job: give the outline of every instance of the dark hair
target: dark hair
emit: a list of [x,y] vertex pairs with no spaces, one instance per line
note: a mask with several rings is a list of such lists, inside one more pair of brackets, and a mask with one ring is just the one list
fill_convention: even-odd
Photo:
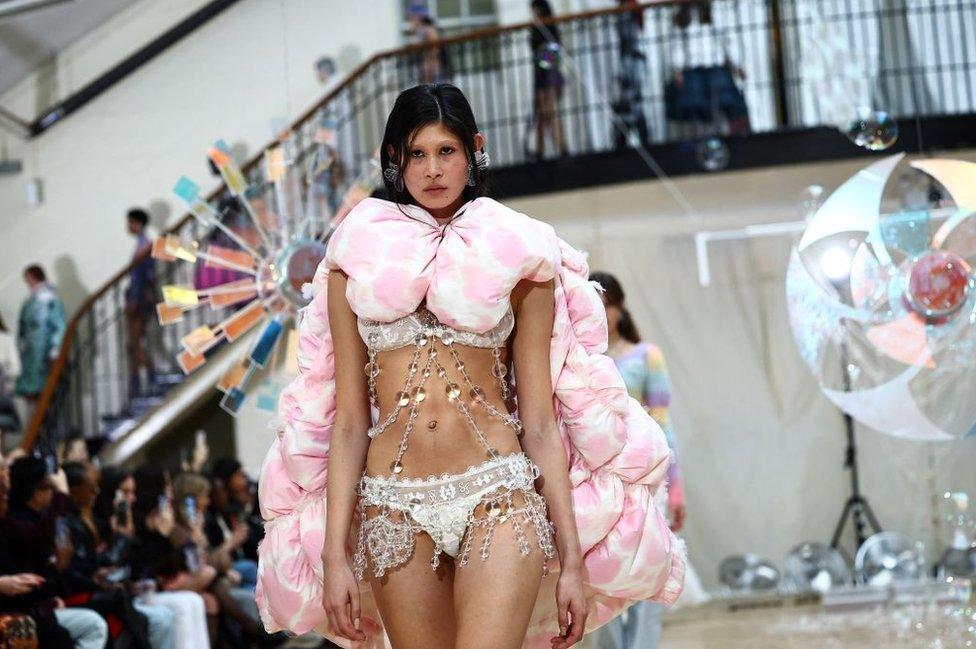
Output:
[[28,456],[19,458],[10,466],[10,489],[8,499],[11,506],[25,506],[37,490],[43,487],[47,478],[47,464],[42,458]]
[[315,61],[315,67],[317,70],[326,69],[329,74],[334,74],[336,70],[336,65],[335,60],[328,56],[324,56]]
[[143,228],[149,223],[149,216],[147,212],[140,208],[133,208],[127,211],[127,219],[138,222]]
[[157,506],[159,502],[159,497],[165,495],[166,479],[167,475],[165,470],[157,466],[151,465],[143,465],[137,469],[133,475],[136,483],[136,500],[133,507],[133,520],[140,531],[144,530],[144,520]]
[[[409,145],[419,130],[428,125],[440,123],[460,139],[475,178],[475,186],[466,185],[462,195],[465,200],[470,200],[487,194],[486,172],[477,169],[474,158],[474,142],[478,129],[470,104],[458,87],[445,83],[417,85],[400,93],[387,120],[383,139],[380,149],[380,160],[382,169],[387,169],[391,161],[399,167],[401,179],[405,170]],[[419,204],[404,186],[402,191],[398,190],[395,183],[384,177],[384,183],[388,197],[394,202],[402,204]],[[395,152],[391,158],[387,148],[391,146]]]
[[554,13],[550,3],[546,0],[532,0],[530,4],[531,9],[535,10],[543,19],[552,17]]
[[225,486],[229,483],[230,479],[238,470],[242,469],[242,464],[237,460],[233,458],[221,458],[214,463],[211,472],[211,478],[214,480],[221,480]]
[[708,24],[712,23],[712,13],[710,0],[696,0],[689,2],[685,2],[681,4],[675,13],[674,20],[674,24],[678,27],[683,29],[688,27],[691,23],[692,11],[693,6],[697,10],[699,18],[699,22],[703,24]]
[[93,510],[95,515],[107,521],[113,515],[115,505],[114,501],[116,492],[123,481],[132,476],[132,473],[120,468],[111,465],[102,467],[99,484],[99,493]]
[[69,488],[76,487],[82,484],[86,479],[88,475],[88,467],[80,462],[68,462],[62,465],[63,470],[64,470]]
[[614,306],[620,310],[621,314],[617,327],[617,333],[622,337],[632,343],[639,343],[641,339],[631,315],[625,306],[625,294],[618,280],[612,274],[597,271],[592,273],[589,279],[598,283],[604,289],[604,293],[608,306]]
[[38,264],[31,264],[25,269],[24,274],[28,275],[35,279],[36,281],[41,282],[47,282],[46,274],[42,267]]

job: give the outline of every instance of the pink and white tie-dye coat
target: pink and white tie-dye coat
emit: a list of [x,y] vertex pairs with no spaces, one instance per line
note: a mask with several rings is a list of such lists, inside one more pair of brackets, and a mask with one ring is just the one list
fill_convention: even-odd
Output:
[[[260,501],[267,534],[261,545],[257,599],[263,621],[269,630],[287,629],[300,634],[314,628],[332,638],[321,603],[323,575],[320,556],[325,534],[326,483],[330,442],[335,412],[334,357],[327,316],[326,275],[330,269],[340,269],[348,275],[347,298],[357,316],[386,323],[414,312],[423,300],[440,321],[457,329],[483,332],[495,326],[508,310],[511,290],[520,280],[555,281],[555,319],[551,344],[551,371],[557,420],[567,453],[575,513],[589,577],[590,631],[605,623],[636,600],[650,599],[672,604],[682,589],[684,560],[681,548],[653,501],[666,476],[669,452],[663,432],[628,393],[612,359],[603,354],[608,346],[605,313],[597,291],[589,281],[585,255],[559,239],[551,227],[483,197],[468,203],[461,214],[442,228],[424,209],[366,198],[337,227],[313,283],[314,298],[305,311],[300,330],[299,375],[283,393],[279,406],[279,430],[264,462],[260,483]],[[525,647],[546,647],[557,632],[554,590],[559,567],[555,566],[541,588]],[[362,586],[364,626],[372,635],[366,646],[385,646],[380,620],[366,585]]]

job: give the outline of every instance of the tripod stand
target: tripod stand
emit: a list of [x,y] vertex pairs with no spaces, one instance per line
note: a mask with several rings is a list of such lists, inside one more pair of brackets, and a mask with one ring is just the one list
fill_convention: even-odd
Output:
[[[865,516],[874,533],[882,531],[880,526],[867,500],[860,492],[854,424],[853,418],[845,412],[843,416],[846,430],[847,443],[844,467],[850,470],[851,484],[851,493],[846,502],[830,543],[831,548],[837,549],[848,517],[852,518],[857,545],[855,551],[864,543],[867,538],[864,531],[865,525]],[[846,344],[841,343],[841,349],[842,375],[845,392],[849,392],[851,385],[848,363],[848,352]]]

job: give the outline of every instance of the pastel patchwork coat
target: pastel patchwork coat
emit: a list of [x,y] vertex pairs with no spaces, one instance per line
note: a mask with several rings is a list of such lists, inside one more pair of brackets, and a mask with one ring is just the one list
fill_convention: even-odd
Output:
[[[585,255],[559,239],[551,227],[483,197],[466,204],[454,219],[442,226],[422,208],[374,199],[363,200],[335,229],[313,283],[313,297],[300,323],[299,374],[280,397],[277,435],[265,459],[260,480],[260,501],[267,532],[260,549],[257,601],[264,624],[271,631],[286,629],[299,634],[315,629],[347,647],[328,627],[322,604],[322,550],[325,534],[326,480],[335,410],[334,360],[327,313],[326,278],[329,271],[340,269],[348,276],[346,297],[357,316],[387,323],[414,312],[423,301],[442,323],[460,330],[484,332],[496,325],[508,310],[511,291],[520,280],[555,281],[555,317],[551,343],[551,371],[557,420],[568,458],[574,508],[587,570],[590,607],[588,630],[597,629],[639,599],[673,603],[683,587],[684,553],[653,501],[668,472],[669,448],[661,429],[629,394],[613,361],[608,355],[605,310],[589,278]],[[559,567],[555,564],[544,580],[524,646],[547,647],[557,628],[554,591]],[[364,646],[386,646],[381,622],[366,584],[361,586],[364,628],[370,636]]]

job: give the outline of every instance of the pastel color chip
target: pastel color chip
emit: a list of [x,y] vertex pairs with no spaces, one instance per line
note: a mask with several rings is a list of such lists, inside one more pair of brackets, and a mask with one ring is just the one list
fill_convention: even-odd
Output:
[[269,412],[275,412],[277,407],[278,397],[278,393],[260,393],[255,404],[256,408]]
[[244,308],[225,322],[223,329],[228,341],[232,342],[255,326],[265,315],[263,306],[260,302],[256,302]]
[[269,321],[257,342],[251,352],[249,357],[252,363],[261,368],[265,367],[280,337],[283,330],[283,324],[280,316],[276,316]]
[[201,353],[208,347],[208,345],[215,337],[213,330],[205,325],[195,329],[181,339],[181,344],[185,349]]
[[178,259],[192,263],[196,263],[197,259],[195,247],[183,243],[178,236],[170,235],[166,237],[165,249],[167,253]]
[[184,310],[178,306],[171,306],[164,303],[158,303],[156,306],[156,311],[159,324],[163,326],[180,322],[183,320]]
[[265,154],[265,158],[267,169],[268,178],[273,182],[279,182],[284,175],[285,169],[284,150],[280,147],[274,147],[267,150]]
[[163,294],[165,303],[170,306],[195,307],[199,302],[198,293],[194,288],[176,285],[168,285],[163,287]]
[[152,258],[161,261],[171,262],[175,261],[175,257],[167,251],[167,237],[159,237],[154,240],[152,245],[151,254]]
[[227,391],[221,400],[220,405],[225,411],[234,416],[237,415],[244,402],[245,397],[245,393],[241,390],[235,387]]
[[209,150],[208,153],[210,158],[214,163],[216,165],[221,168],[229,163],[229,157],[226,152],[214,147]]
[[223,392],[226,392],[232,388],[239,386],[247,370],[246,362],[241,362],[234,366],[221,377],[216,387]]
[[178,355],[177,359],[181,369],[187,375],[191,373],[203,365],[206,361],[206,357],[201,354],[197,354],[190,351],[184,351]]
[[199,186],[194,183],[187,176],[182,176],[177,182],[173,189],[173,193],[188,203],[194,202],[199,195]]
[[211,258],[206,261],[206,266],[220,266],[221,261],[226,262],[225,268],[241,268],[251,270],[255,268],[256,262],[253,256],[247,251],[222,247],[214,245],[210,245],[207,249],[207,255]]
[[256,297],[257,293],[256,285],[252,279],[245,279],[225,284],[211,289],[210,298],[210,305],[212,309],[218,309],[244,301]]

